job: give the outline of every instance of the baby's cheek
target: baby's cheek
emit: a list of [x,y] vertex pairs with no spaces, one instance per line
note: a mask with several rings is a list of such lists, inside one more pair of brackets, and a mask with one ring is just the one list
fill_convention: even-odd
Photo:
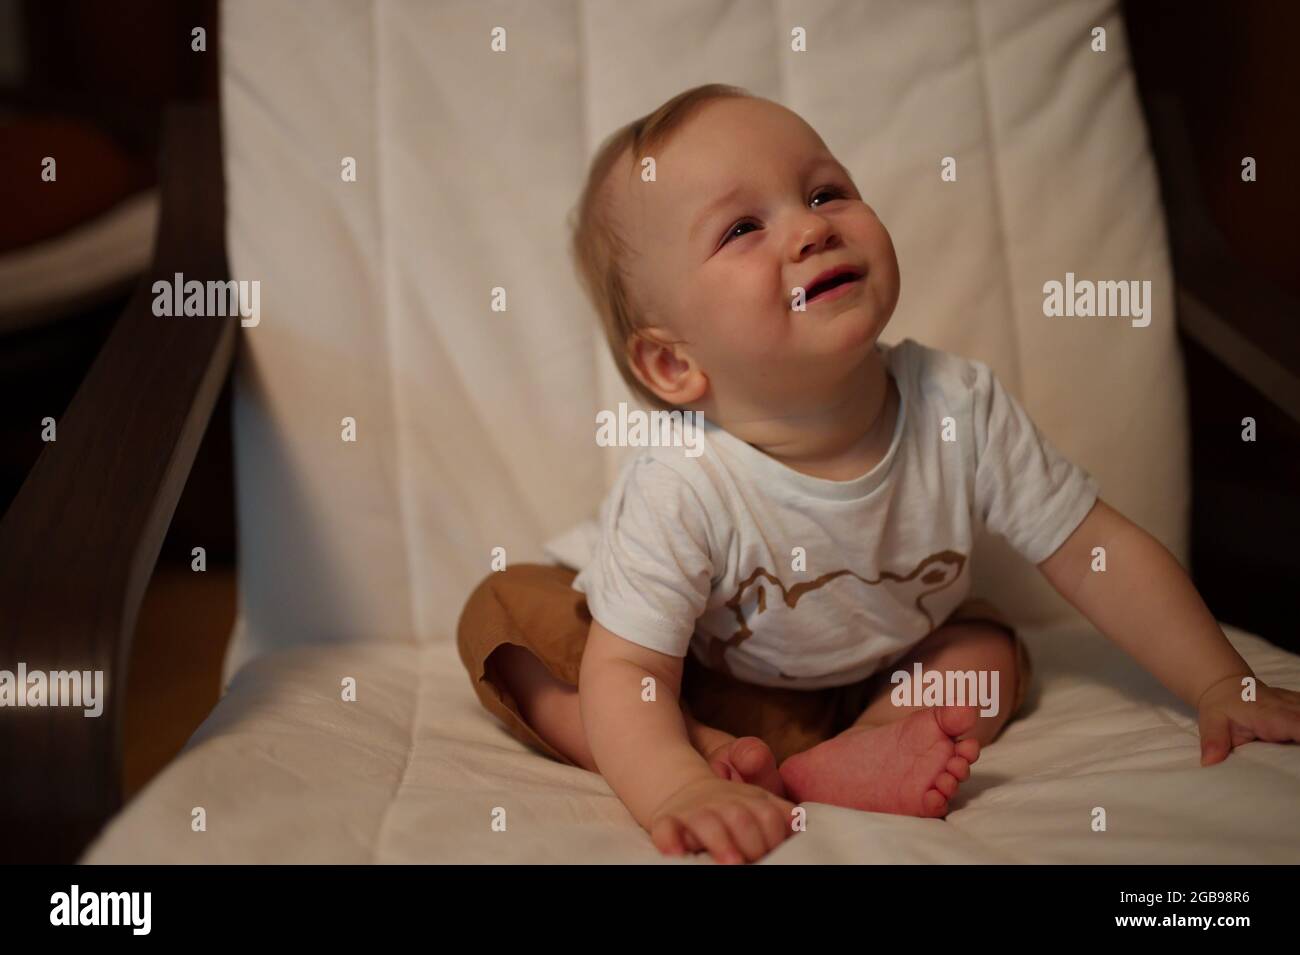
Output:
[[714,354],[741,354],[752,360],[777,351],[785,345],[790,326],[793,291],[781,287],[781,282],[770,274],[757,274],[758,270],[737,269],[719,275],[719,279],[698,302],[691,315],[696,344],[704,344]]
[[768,323],[765,327],[757,327],[740,337],[734,350],[740,362],[746,366],[756,368],[788,361],[791,353],[792,342],[790,322],[791,312],[784,317]]
[[756,308],[742,314],[731,314],[726,320],[715,325],[708,348],[716,367],[749,367],[763,363],[780,354],[784,345],[786,329],[780,319],[773,317],[770,309],[766,312]]
[[876,222],[874,228],[870,229],[866,238],[872,264],[888,274],[892,277],[897,275],[897,262],[895,250],[889,233],[880,223]]

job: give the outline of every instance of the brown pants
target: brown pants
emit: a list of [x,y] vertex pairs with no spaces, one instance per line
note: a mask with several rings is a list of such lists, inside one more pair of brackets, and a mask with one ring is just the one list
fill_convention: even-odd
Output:
[[[576,572],[555,565],[519,564],[487,576],[470,596],[458,622],[458,649],[479,700],[514,737],[562,763],[574,764],[545,741],[522,718],[517,704],[496,671],[491,654],[504,643],[530,650],[554,677],[576,687],[591,620],[584,594],[570,587]],[[889,672],[882,671],[854,684],[813,690],[768,687],[746,683],[702,665],[689,652],[684,659],[681,695],[682,707],[700,722],[736,736],[758,736],[767,742],[779,762],[834,736],[853,724],[874,696],[888,687]],[[988,602],[969,598],[948,617],[944,624],[975,620],[992,622],[1006,630],[1015,645],[1018,663],[1017,690],[1012,707],[1012,718],[1023,704],[1031,674],[1028,653],[1013,626]]]

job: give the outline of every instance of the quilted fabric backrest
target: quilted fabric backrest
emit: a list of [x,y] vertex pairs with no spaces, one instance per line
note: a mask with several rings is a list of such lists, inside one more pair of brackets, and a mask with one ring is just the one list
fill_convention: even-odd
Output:
[[[1119,12],[1111,0],[959,2],[655,2],[420,0],[226,0],[221,39],[230,257],[235,278],[261,281],[261,324],[245,330],[235,398],[243,656],[302,641],[450,639],[461,604],[500,546],[510,561],[542,560],[542,543],[594,513],[625,455],[595,446],[595,411],[632,400],[617,375],[567,256],[567,223],[593,150],[609,132],[691,85],[730,82],[794,108],[821,133],[891,231],[902,267],[902,298],[883,340],[911,338],[988,363],[1056,446],[1098,477],[1104,497],[1185,557],[1188,489],[1185,399],[1162,211]],[[974,589],[1029,625],[1075,613],[1017,556],[990,535],[976,548]],[[1044,282],[1076,279],[1151,281],[1150,322],[1044,315]],[[943,157],[956,159],[956,182],[940,177]],[[806,51],[790,48],[794,29],[803,28]],[[506,311],[492,310],[496,288],[506,290]],[[1105,29],[1106,51],[1093,50],[1096,27]],[[504,29],[505,52],[492,49],[496,27]]]

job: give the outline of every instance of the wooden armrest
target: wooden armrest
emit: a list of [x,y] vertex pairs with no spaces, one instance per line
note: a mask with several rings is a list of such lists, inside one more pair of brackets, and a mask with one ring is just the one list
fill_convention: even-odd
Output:
[[88,718],[80,706],[0,707],[0,860],[72,862],[120,806],[123,716],[129,654],[138,611],[186,478],[234,356],[238,318],[154,316],[152,282],[183,272],[187,281],[226,279],[224,190],[219,113],[215,103],[174,107],[166,117],[160,179],[161,213],[152,264],[57,426],[57,440],[47,445],[0,524],[0,669],[38,671],[104,671],[103,714]]
[[1296,421],[1300,421],[1300,301],[1233,256],[1205,206],[1192,157],[1194,153],[1184,118],[1182,103],[1172,95],[1152,93],[1145,102],[1160,174],[1177,286],[1177,318],[1180,330]]

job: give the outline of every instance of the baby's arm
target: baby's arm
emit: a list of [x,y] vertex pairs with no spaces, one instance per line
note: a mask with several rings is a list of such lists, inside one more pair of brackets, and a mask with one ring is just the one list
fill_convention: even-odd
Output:
[[[683,660],[627,641],[593,620],[580,668],[579,697],[583,724],[596,766],[639,824],[648,831],[661,851],[685,848],[684,833],[688,832],[719,861],[756,860],[789,835],[788,813],[794,807],[757,786],[721,780],[690,743],[679,701]],[[654,702],[643,698],[646,677],[654,679]]]
[[[1194,706],[1208,687],[1232,676],[1252,676],[1252,670],[1230,644],[1182,568],[1165,547],[1099,498],[1087,517],[1056,552],[1038,566],[1049,582],[1099,629],[1146,668],[1182,700]],[[1104,547],[1106,571],[1092,571],[1093,548]]]
[[[1126,651],[1182,700],[1201,711],[1202,764],[1220,762],[1234,744],[1256,738],[1277,741],[1300,741],[1300,694],[1259,684],[1255,703],[1241,702],[1241,679],[1254,673],[1230,644],[1185,572],[1170,552],[1154,538],[1099,499],[1085,519],[1057,551],[1037,566],[1050,583],[1103,633]],[[1104,547],[1106,572],[1092,571],[1093,548]]]
[[[678,699],[684,660],[624,640],[593,620],[581,665],[579,683],[581,713],[588,742],[599,770],[642,827],[647,827],[652,814],[672,792],[696,778],[717,778],[704,759],[691,745]],[[655,702],[643,701],[643,682],[647,676],[655,680]]]

